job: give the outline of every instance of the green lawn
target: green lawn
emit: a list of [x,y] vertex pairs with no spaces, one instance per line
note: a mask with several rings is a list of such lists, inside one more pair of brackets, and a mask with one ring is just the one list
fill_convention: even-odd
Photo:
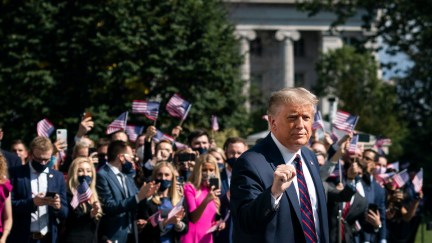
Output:
[[[426,228],[426,224],[420,224],[420,226],[418,230],[415,243],[428,243],[432,242],[432,229],[431,231],[427,231]],[[423,232],[423,236],[422,238],[422,234]]]

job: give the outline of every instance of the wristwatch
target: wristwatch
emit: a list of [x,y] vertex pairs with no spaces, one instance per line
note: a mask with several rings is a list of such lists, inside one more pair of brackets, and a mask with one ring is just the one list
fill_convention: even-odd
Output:
[[377,228],[374,229],[375,232],[377,232],[382,228],[382,224],[379,224]]

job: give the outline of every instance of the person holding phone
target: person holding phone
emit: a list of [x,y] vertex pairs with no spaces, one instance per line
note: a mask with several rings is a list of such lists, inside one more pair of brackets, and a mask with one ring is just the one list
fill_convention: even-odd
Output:
[[[74,243],[72,242],[89,243],[94,242],[96,235],[96,230],[98,222],[102,215],[102,210],[95,187],[96,183],[96,173],[95,168],[92,163],[91,159],[83,157],[78,157],[72,162],[68,172],[68,179],[67,186],[68,192],[67,196],[69,204],[69,214],[66,221],[65,227],[65,231],[60,242],[67,242]],[[72,202],[77,198],[85,196],[86,200],[77,204]]]
[[[64,177],[62,173],[48,167],[54,148],[49,138],[38,136],[30,143],[30,162],[23,166],[15,168],[11,173],[11,181],[13,186],[12,195],[12,204],[14,225],[8,240],[10,242],[57,242],[59,225],[67,217],[68,209],[66,195],[66,187]],[[45,195],[52,191],[55,195]]]
[[[187,232],[187,226],[188,222],[185,213],[184,208],[170,218],[167,217],[169,211],[171,211],[177,204],[182,202],[183,199],[176,188],[177,180],[175,173],[175,169],[170,162],[159,162],[155,167],[151,176],[150,179],[160,184],[159,190],[154,193],[152,198],[146,202],[146,204],[138,209],[138,227],[144,227],[140,235],[140,240],[144,242],[163,242],[170,243],[179,242],[181,236]],[[157,222],[157,225],[150,223],[148,219],[158,211],[161,212],[161,220]]]
[[[207,233],[210,228],[216,223],[216,216],[219,212],[220,204],[220,200],[218,196],[220,195],[220,177],[216,159],[211,154],[203,154],[197,158],[193,173],[192,173],[184,187],[184,194],[188,216],[189,216],[189,231],[181,238],[181,242],[194,242],[209,243],[213,242],[213,238],[212,233]],[[218,186],[210,184],[211,178],[218,178]],[[216,230],[223,230],[224,226],[222,223]]]
[[185,148],[187,149],[183,149],[179,150],[175,153],[174,160],[175,165],[178,172],[179,172],[179,176],[183,177],[183,178],[186,182],[194,170],[196,156],[196,152],[189,148]]
[[12,216],[11,195],[10,195],[12,188],[12,186],[7,176],[8,175],[7,170],[7,163],[5,158],[0,152],[0,220],[0,243],[5,243],[11,230],[12,226]]

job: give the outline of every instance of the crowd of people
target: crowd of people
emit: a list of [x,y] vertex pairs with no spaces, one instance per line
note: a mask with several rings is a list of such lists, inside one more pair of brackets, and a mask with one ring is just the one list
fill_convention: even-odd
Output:
[[[151,125],[132,143],[124,131],[119,130],[95,142],[88,137],[94,125],[91,117],[84,117],[72,141],[57,140],[53,143],[49,138],[38,136],[28,145],[20,140],[13,141],[9,151],[2,149],[0,153],[0,242],[125,242],[198,242],[203,243],[222,242],[413,242],[420,220],[419,213],[423,193],[415,191],[411,181],[400,189],[390,182],[378,180],[380,174],[386,173],[386,156],[373,150],[357,148],[356,153],[349,153],[348,149],[352,133],[334,142],[327,134],[321,141],[312,129],[313,116],[317,98],[303,88],[292,88],[275,92],[270,99],[268,111],[269,119],[269,135],[249,150],[247,142],[239,137],[229,137],[220,148],[205,130],[198,129],[187,135],[187,147],[178,148],[172,140],[154,140],[158,130]],[[182,133],[182,127],[175,127],[170,134],[175,139]],[[416,171],[410,170],[412,177]]]

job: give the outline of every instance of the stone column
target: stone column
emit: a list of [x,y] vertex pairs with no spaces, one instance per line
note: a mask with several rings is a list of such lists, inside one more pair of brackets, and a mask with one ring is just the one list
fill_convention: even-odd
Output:
[[243,92],[244,97],[246,97],[245,107],[248,113],[250,110],[250,102],[249,98],[250,88],[250,53],[249,55],[250,47],[250,41],[254,40],[256,37],[256,32],[253,30],[236,30],[234,33],[235,37],[240,41],[240,53],[243,57],[243,63],[240,68],[240,72],[241,78],[244,81]]
[[300,39],[300,34],[298,31],[290,30],[280,30],[276,32],[275,37],[278,41],[283,41],[282,52],[282,65],[283,87],[294,87],[294,55],[293,42]]

